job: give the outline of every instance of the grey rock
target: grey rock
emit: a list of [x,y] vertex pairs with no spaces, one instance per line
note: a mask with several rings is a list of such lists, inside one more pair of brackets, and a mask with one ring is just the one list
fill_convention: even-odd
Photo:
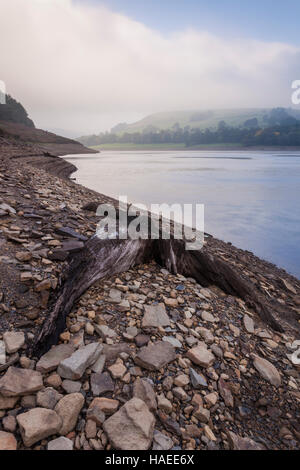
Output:
[[203,375],[199,374],[192,368],[189,369],[190,378],[192,385],[195,389],[199,389],[204,387],[208,387],[207,381]]
[[7,371],[5,375],[0,379],[0,393],[4,396],[16,396],[29,395],[42,389],[43,385],[42,375],[38,371],[34,371],[29,369],[22,369],[11,366]]
[[65,435],[72,431],[75,427],[78,419],[79,414],[84,404],[84,396],[80,393],[74,393],[65,396],[59,401],[55,407],[55,412],[58,414],[62,421],[62,425],[59,431],[61,435]]
[[6,362],[6,350],[4,341],[0,340],[0,365],[4,365]]
[[96,373],[101,373],[103,371],[105,364],[106,360],[106,356],[103,354],[101,354],[97,360],[93,365],[92,367],[92,371]]
[[252,333],[252,335],[255,331],[254,322],[252,318],[246,314],[245,314],[243,318],[244,327],[248,333]]
[[102,395],[108,392],[113,392],[114,390],[114,383],[109,373],[105,372],[100,374],[96,373],[95,373],[91,375],[91,388],[93,396],[97,396]]
[[4,344],[5,342],[6,351],[8,354],[12,354],[16,352],[21,348],[22,348],[25,343],[25,336],[23,332],[5,332],[3,336]]
[[25,446],[29,447],[39,441],[59,432],[61,428],[62,421],[55,411],[42,408],[36,408],[24,413],[17,416],[17,420],[19,425],[22,438]]
[[47,445],[47,450],[64,451],[68,451],[73,450],[73,442],[69,439],[65,437],[62,436],[58,438],[50,441],[49,441]]
[[69,344],[62,344],[57,346],[56,346],[51,349],[45,354],[41,357],[36,366],[37,370],[43,373],[50,372],[56,369],[62,361],[72,355],[74,351],[74,347]]
[[49,387],[37,393],[37,406],[50,409],[54,409],[57,403],[62,397],[63,396],[54,389],[55,388]]
[[173,346],[176,348],[180,348],[182,347],[182,343],[177,339],[175,337],[169,336],[165,336],[161,339],[164,341],[168,342]]
[[151,370],[159,370],[165,366],[169,363],[175,360],[176,356],[174,347],[168,342],[160,341],[142,348],[136,356],[134,361],[139,365],[146,369]]
[[149,409],[149,410],[154,412],[157,408],[157,404],[156,395],[154,391],[152,386],[149,381],[145,379],[141,379],[138,377],[134,383],[133,388],[133,396],[140,399],[145,402]]
[[62,388],[69,394],[74,393],[78,393],[81,389],[81,382],[77,381],[72,381],[67,379],[62,382]]
[[105,421],[103,425],[103,428],[107,435],[110,442],[115,449],[126,450],[146,450],[150,448],[152,441],[155,422],[155,418],[143,401],[137,398],[132,398],[117,412]]
[[67,379],[74,380],[80,379],[84,373],[87,368],[94,364],[100,355],[103,349],[102,345],[98,343],[92,343],[74,352],[70,357],[65,359],[60,363],[57,371],[60,376]]
[[154,433],[153,440],[153,444],[152,449],[155,450],[170,450],[173,446],[174,444],[171,438],[167,436],[159,431],[155,430]]
[[269,382],[276,387],[279,387],[281,384],[281,377],[278,371],[275,366],[265,359],[262,358],[256,355],[253,355],[253,362],[254,366],[263,378]]
[[165,305],[162,303],[158,303],[160,304],[146,305],[144,307],[145,313],[142,322],[142,326],[143,328],[152,327],[160,327],[169,326],[170,324],[170,320],[166,312]]

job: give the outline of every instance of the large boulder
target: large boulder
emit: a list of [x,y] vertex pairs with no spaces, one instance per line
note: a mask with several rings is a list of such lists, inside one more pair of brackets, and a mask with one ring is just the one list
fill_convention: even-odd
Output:
[[166,366],[169,363],[175,360],[176,356],[175,352],[175,348],[168,342],[160,341],[142,348],[136,356],[134,361],[139,365],[146,369],[151,370],[159,370]]
[[123,450],[146,450],[150,448],[153,438],[153,434],[155,422],[155,418],[143,401],[137,398],[132,398],[116,413],[104,422],[103,428],[106,433],[113,448]]
[[22,438],[25,446],[30,447],[37,442],[59,432],[61,428],[62,424],[62,420],[55,411],[43,408],[35,408],[25,413],[21,414],[17,416],[17,420],[19,425]]
[[65,435],[72,431],[75,427],[78,419],[79,414],[84,404],[84,396],[80,393],[74,393],[65,396],[59,401],[55,407],[55,411],[61,419],[62,425],[59,431],[61,435]]
[[35,371],[28,369],[24,369],[13,367],[9,367],[6,373],[0,380],[0,392],[3,396],[7,396],[9,397],[29,395],[33,393],[38,391],[43,388],[43,383],[42,376],[39,371]]
[[57,371],[60,376],[67,379],[74,380],[80,379],[83,375],[86,369],[92,365],[97,360],[101,353],[103,349],[102,345],[98,343],[92,343],[74,352],[70,357],[65,359],[60,363]]
[[74,346],[70,344],[61,344],[54,347],[41,357],[36,366],[36,370],[37,370],[43,373],[51,372],[57,368],[61,362],[73,354],[74,350]]

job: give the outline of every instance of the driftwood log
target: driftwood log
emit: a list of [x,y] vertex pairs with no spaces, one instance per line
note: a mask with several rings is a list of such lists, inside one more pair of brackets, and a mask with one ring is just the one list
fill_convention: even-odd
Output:
[[256,311],[269,326],[278,331],[283,331],[285,323],[289,316],[288,309],[275,300],[262,293],[240,268],[233,266],[216,255],[209,243],[198,251],[185,251],[185,241],[172,239],[168,240],[101,240],[95,235],[87,241],[83,250],[72,257],[69,267],[53,300],[52,307],[48,316],[36,338],[31,352],[37,357],[49,350],[52,345],[57,343],[60,335],[65,328],[67,316],[70,312],[76,300],[92,285],[97,281],[125,271],[136,265],[154,260],[174,274],[180,273],[185,276],[194,278],[198,283],[204,287],[215,285],[221,288],[227,294],[239,297],[244,300],[249,307]]

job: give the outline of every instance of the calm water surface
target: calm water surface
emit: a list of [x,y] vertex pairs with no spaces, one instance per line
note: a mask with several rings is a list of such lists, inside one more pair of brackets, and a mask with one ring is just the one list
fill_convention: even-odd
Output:
[[117,198],[120,195],[128,195],[128,202],[149,204],[154,203],[205,203],[205,231],[223,240],[231,242],[238,247],[252,251],[257,255],[274,263],[300,278],[300,152],[204,151],[104,151],[99,154],[69,156],[65,157],[79,169],[74,175],[80,184],[97,191]]

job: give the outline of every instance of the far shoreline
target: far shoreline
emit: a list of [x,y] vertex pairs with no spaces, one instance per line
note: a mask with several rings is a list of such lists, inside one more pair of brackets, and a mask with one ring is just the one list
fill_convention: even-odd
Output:
[[206,151],[264,151],[280,152],[285,151],[295,152],[300,151],[300,146],[254,146],[249,147],[231,144],[226,145],[222,144],[200,145],[189,147],[187,147],[183,144],[164,144],[166,145],[158,144],[121,144],[118,143],[114,144],[106,144],[88,147],[89,149],[98,151],[99,153],[102,151],[136,151],[140,150],[147,151],[197,151],[201,150]]

